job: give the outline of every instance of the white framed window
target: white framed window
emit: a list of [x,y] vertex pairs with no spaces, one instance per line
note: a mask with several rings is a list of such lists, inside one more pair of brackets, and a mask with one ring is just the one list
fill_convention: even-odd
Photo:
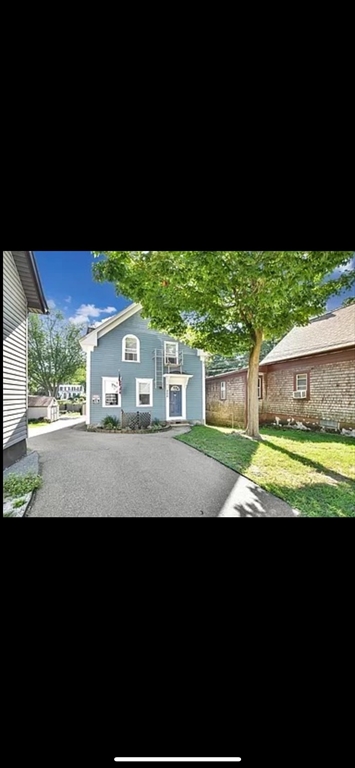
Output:
[[297,374],[296,377],[296,390],[299,391],[307,391],[308,385],[308,377],[307,373],[303,373],[305,374]]
[[136,407],[153,407],[153,379],[136,379]]
[[221,400],[225,400],[226,398],[226,383],[227,382],[223,381],[221,383],[221,390],[220,394]]
[[263,399],[263,378],[264,377],[260,376],[258,378],[258,398],[259,400]]
[[140,363],[140,343],[139,339],[135,336],[130,334],[124,337],[122,343],[122,360],[126,362],[133,362]]
[[118,377],[102,377],[102,407],[107,408],[117,407],[121,407],[121,396],[119,392],[119,384]]
[[164,354],[165,364],[167,365],[174,364],[172,365],[178,364],[179,354],[178,346],[179,348],[178,342],[164,342]]

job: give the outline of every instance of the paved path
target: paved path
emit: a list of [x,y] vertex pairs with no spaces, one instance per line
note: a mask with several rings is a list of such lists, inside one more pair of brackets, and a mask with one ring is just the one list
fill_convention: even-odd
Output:
[[86,416],[80,416],[78,417],[60,417],[59,420],[45,426],[35,427],[31,427],[29,426],[28,430],[29,438],[35,437],[60,430],[66,428],[74,426],[80,423],[86,423]]
[[[44,482],[43,487],[38,490],[26,516],[35,517],[217,517],[223,512],[222,516],[239,516],[234,508],[234,502],[230,505],[233,515],[226,513],[226,501],[233,500],[233,493],[241,476],[192,448],[173,439],[176,433],[190,431],[185,428],[145,436],[90,433],[80,428],[34,437],[29,440],[29,447],[39,452],[41,470]],[[276,511],[275,516],[293,516],[289,506],[275,499],[283,506]],[[263,510],[258,514],[251,507],[249,498],[245,516],[264,516]],[[271,510],[275,498],[266,493]],[[240,502],[244,491],[241,486]]]

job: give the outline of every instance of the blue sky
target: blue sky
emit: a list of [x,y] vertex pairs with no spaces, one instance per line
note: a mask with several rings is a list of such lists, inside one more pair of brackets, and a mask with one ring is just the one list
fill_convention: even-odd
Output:
[[90,251],[34,251],[45,295],[50,308],[58,308],[65,314],[66,318],[71,318],[74,322],[93,324],[101,321],[119,312],[131,303],[123,297],[118,297],[112,284],[94,282],[92,274],[92,266],[94,259]]
[[[36,258],[46,298],[50,308],[56,307],[62,311],[68,319],[71,318],[73,322],[93,324],[103,320],[117,313],[130,304],[128,300],[121,296],[116,295],[113,285],[109,283],[97,283],[93,280],[92,273],[93,256],[90,251],[34,251]],[[328,303],[328,309],[333,309],[339,307],[346,296],[355,295],[355,288],[350,292],[345,293],[342,297],[336,296],[330,299]],[[355,258],[352,258],[352,267],[355,263]]]

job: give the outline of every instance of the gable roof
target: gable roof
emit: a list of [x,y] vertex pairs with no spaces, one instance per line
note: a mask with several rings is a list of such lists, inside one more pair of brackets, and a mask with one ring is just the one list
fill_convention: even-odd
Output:
[[45,298],[38,270],[35,258],[33,252],[17,252],[11,251],[20,278],[27,302],[29,312],[45,314],[49,314],[49,309]]
[[142,310],[142,305],[138,303],[133,303],[116,315],[105,320],[97,325],[95,328],[80,339],[80,344],[83,350],[87,350],[96,347],[98,344],[98,339],[138,312]]
[[53,402],[56,403],[56,399],[54,397],[42,396],[29,396],[28,399],[28,407],[45,407],[49,406],[53,404]]
[[269,354],[261,361],[260,367],[275,362],[343,348],[355,346],[355,304],[326,313],[314,319],[306,326],[293,328]]
[[242,368],[236,369],[222,373],[213,375],[214,376],[206,376],[206,381],[218,379],[222,379],[230,376],[234,376],[237,374],[243,374],[248,371],[248,367],[244,367]]

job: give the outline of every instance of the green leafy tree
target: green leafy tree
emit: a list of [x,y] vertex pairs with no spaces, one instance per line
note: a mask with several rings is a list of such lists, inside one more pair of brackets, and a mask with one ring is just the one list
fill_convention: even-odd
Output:
[[248,415],[247,435],[259,438],[258,381],[259,364],[263,341],[283,337],[294,325],[306,325],[310,318],[325,312],[327,298],[353,285],[355,280],[355,270],[343,271],[335,278],[329,277],[335,269],[348,263],[354,251],[344,252],[265,252],[257,251],[231,252],[177,251],[171,252],[155,251],[93,252],[97,261],[94,265],[94,276],[99,281],[113,282],[118,293],[142,304],[144,317],[149,318],[152,327],[207,352],[228,357],[247,353],[249,358]]
[[85,387],[86,383],[86,369],[85,365],[81,365],[74,374],[71,379],[71,383],[83,386]]
[[[249,361],[249,356],[247,352],[243,354],[228,358],[221,355],[210,355],[206,363],[206,372],[208,376],[214,376],[220,374],[243,369],[248,367]],[[278,342],[278,340],[273,340],[271,341],[264,341],[261,349],[260,362],[271,352]]]
[[57,311],[45,316],[33,314],[29,315],[28,338],[28,368],[29,388],[31,392],[43,391],[46,395],[57,397],[59,384],[70,380],[83,364],[84,357],[78,340],[83,334],[83,328],[65,320],[61,312]]
[[342,307],[346,307],[355,304],[355,297],[347,297],[349,298],[345,299],[342,305]]

